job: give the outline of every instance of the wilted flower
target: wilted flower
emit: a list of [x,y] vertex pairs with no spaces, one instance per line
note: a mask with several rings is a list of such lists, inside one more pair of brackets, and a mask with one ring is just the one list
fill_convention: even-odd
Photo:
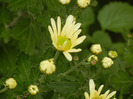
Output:
[[108,57],[104,57],[102,60],[102,65],[104,68],[108,68],[112,66],[114,62],[113,61],[112,59]]
[[70,53],[75,52],[79,52],[82,50],[73,48],[83,42],[86,37],[87,36],[82,36],[78,38],[79,33],[80,35],[81,29],[79,29],[81,25],[81,23],[77,23],[76,25],[76,21],[75,21],[73,16],[71,15],[69,15],[66,20],[66,22],[62,29],[61,28],[61,19],[59,16],[57,19],[57,26],[55,21],[52,17],[51,20],[51,26],[48,26],[49,32],[50,32],[52,41],[54,46],[58,51],[62,51],[66,58],[70,61],[72,60],[72,57]]
[[96,55],[92,55],[86,60],[89,62],[93,65],[95,65],[98,61],[98,57]]
[[60,3],[64,5],[65,4],[69,4],[71,0],[59,0]]
[[55,60],[53,58],[51,59],[42,61],[41,63],[40,61],[40,70],[42,73],[51,74],[54,72],[55,72],[56,68],[56,67],[53,60]]
[[77,0],[77,2],[78,6],[82,8],[86,8],[90,3],[90,0]]
[[118,55],[116,51],[109,51],[108,54],[109,57],[114,58],[118,57]]
[[5,81],[5,86],[10,89],[14,89],[17,85],[17,83],[15,79],[14,78],[10,78]]
[[93,44],[90,49],[91,49],[92,52],[97,55],[101,53],[102,52],[102,48],[101,48],[100,44]]
[[39,91],[38,87],[35,85],[30,85],[28,88],[29,93],[33,94],[31,95],[36,95]]
[[116,91],[114,91],[109,94],[110,90],[108,90],[103,94],[101,94],[102,88],[103,90],[104,85],[101,85],[98,90],[99,91],[95,90],[95,84],[93,80],[91,79],[90,79],[89,83],[90,93],[90,97],[89,95],[86,91],[84,94],[86,99],[109,99],[114,95],[116,94]]

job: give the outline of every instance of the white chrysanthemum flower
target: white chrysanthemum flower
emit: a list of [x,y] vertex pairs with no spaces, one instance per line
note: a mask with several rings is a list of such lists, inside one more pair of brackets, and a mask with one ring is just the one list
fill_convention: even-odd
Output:
[[51,74],[54,72],[55,72],[56,68],[56,67],[53,60],[55,60],[53,58],[51,59],[42,61],[40,64],[40,70],[42,73]]
[[14,78],[10,78],[5,81],[5,86],[10,89],[14,89],[17,85],[17,83],[15,79]]
[[102,48],[101,48],[100,44],[93,44],[90,49],[91,49],[92,52],[97,55],[101,53],[102,52]]
[[102,60],[102,65],[104,68],[108,68],[112,66],[114,62],[113,61],[112,59],[108,57],[104,57]]
[[78,6],[82,8],[86,8],[90,3],[90,0],[77,0],[77,2]]
[[75,52],[79,52],[82,50],[73,48],[83,42],[86,37],[87,36],[82,36],[78,38],[78,36],[81,32],[81,29],[79,29],[81,25],[81,23],[77,23],[76,25],[76,21],[75,21],[73,16],[71,15],[69,15],[66,20],[66,22],[62,29],[61,28],[61,19],[59,16],[57,19],[57,26],[55,21],[52,17],[51,20],[51,26],[48,26],[49,32],[50,32],[52,41],[54,46],[58,51],[62,51],[66,58],[70,61],[72,60],[72,57],[70,53]]
[[92,55],[86,60],[89,62],[93,65],[95,65],[98,61],[98,57],[96,55]]
[[101,85],[98,90],[99,91],[95,90],[95,84],[93,80],[91,79],[90,78],[89,84],[90,92],[90,96],[86,91],[84,94],[85,98],[88,99],[109,99],[114,95],[116,94],[116,91],[114,91],[109,94],[110,90],[108,90],[103,94],[101,94],[102,88],[103,90],[104,85]]
[[30,85],[28,88],[29,93],[33,94],[31,95],[36,95],[39,91],[38,87],[35,85]]
[[64,5],[67,4],[69,4],[71,0],[59,0],[60,3]]
[[118,57],[118,55],[116,51],[109,51],[108,54],[109,57],[114,58]]

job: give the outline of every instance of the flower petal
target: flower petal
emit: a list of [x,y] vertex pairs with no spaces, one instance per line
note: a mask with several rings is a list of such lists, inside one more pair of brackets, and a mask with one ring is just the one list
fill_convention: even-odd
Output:
[[80,34],[82,30],[80,29],[73,34],[75,35],[72,35],[71,39],[71,43],[74,43],[78,37],[79,33]]
[[61,19],[58,15],[57,22],[58,33],[58,37],[60,35],[61,31]]
[[61,36],[65,36],[67,32],[70,28],[73,21],[73,16],[71,15],[69,15],[66,20],[66,22],[62,30],[61,35]]
[[81,24],[82,23],[77,23],[74,28],[74,33],[76,31],[80,28]]
[[83,42],[86,37],[87,36],[82,36],[80,37],[76,40],[76,41],[72,43],[72,48],[78,45]]
[[57,29],[55,21],[52,17],[51,19],[51,23],[53,30],[54,35],[57,37]]
[[69,50],[66,51],[71,53],[72,52],[79,52],[83,49],[71,49]]
[[86,92],[84,93],[85,99],[89,99],[89,94]]
[[95,89],[95,84],[93,80],[94,79],[90,79],[89,84],[90,91],[90,95],[92,95],[92,91],[93,93]]
[[110,93],[106,98],[106,99],[110,99],[112,96],[116,94],[116,91],[114,91]]
[[104,86],[105,85],[101,85],[98,90],[98,91],[99,96],[101,92]]
[[63,53],[67,59],[67,60],[72,61],[72,57],[70,53],[66,52],[63,52]]
[[74,28],[75,22],[73,22],[73,23],[68,26],[70,27],[68,27],[65,35],[66,37],[71,38],[74,33]]
[[106,94],[103,94],[102,99],[106,99],[107,95],[109,94],[110,90],[108,90],[104,93]]
[[49,30],[52,41],[54,46],[57,44],[55,44],[56,42],[57,37],[55,36],[51,27],[52,26],[48,26],[48,30]]

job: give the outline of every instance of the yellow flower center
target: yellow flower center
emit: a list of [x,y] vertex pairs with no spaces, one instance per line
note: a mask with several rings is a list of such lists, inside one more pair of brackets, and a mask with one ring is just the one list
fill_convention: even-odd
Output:
[[60,51],[65,51],[69,49],[70,49],[71,45],[71,41],[66,37],[62,36],[59,36],[57,42],[57,49]]

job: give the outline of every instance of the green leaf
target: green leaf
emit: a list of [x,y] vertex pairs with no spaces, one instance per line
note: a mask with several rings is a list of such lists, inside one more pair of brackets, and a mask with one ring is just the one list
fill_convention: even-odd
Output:
[[41,73],[39,69],[39,66],[35,66],[37,67],[33,67],[30,72],[30,76],[29,74],[31,81],[30,79],[31,83],[35,84],[33,83],[37,83],[36,82],[39,78],[40,77],[40,73]]
[[91,0],[91,1],[90,5],[93,6],[97,6],[98,5],[98,1],[96,0]]
[[16,24],[16,28],[15,26],[12,31],[13,33],[13,38],[17,40],[19,44],[19,49],[25,52],[25,53],[32,54],[36,53],[36,48],[37,46],[40,50],[38,51],[43,51],[44,48],[45,50],[45,44],[46,44],[44,39],[45,35],[44,37],[44,32],[41,32],[41,25],[36,22],[33,21],[28,18],[24,18],[26,19],[21,19],[17,25]]
[[93,33],[92,40],[93,43],[100,44],[104,47],[106,48],[110,48],[110,47],[112,43],[112,42],[110,38],[110,37],[107,32],[101,31],[97,31]]
[[61,7],[61,3],[60,5],[58,0],[45,0],[45,3],[48,8],[48,9],[58,12],[60,11],[62,6]]
[[76,82],[66,82],[60,81],[62,82],[50,82],[48,85],[50,88],[62,94],[66,95],[68,93],[73,93],[74,90],[75,92],[78,87],[78,83]]
[[80,22],[82,23],[82,27],[89,26],[87,25],[93,24],[95,19],[94,18],[94,13],[91,7],[90,7],[86,8],[86,9],[82,11],[81,16],[80,14],[79,18],[80,16],[79,21]]
[[125,32],[122,30],[127,30],[133,28],[133,7],[130,5],[126,3],[118,2],[114,2],[112,3],[111,3],[103,7],[103,9],[101,9],[98,15],[98,19],[101,25],[102,29],[106,29],[114,32]]
[[18,84],[18,87],[16,88],[17,92],[18,90],[22,93],[21,94],[25,91],[26,91],[28,87],[31,83],[31,80],[33,83],[33,81],[30,77],[31,68],[32,68],[30,60],[28,55],[21,53],[18,58],[17,62],[17,66],[16,71],[14,75],[14,77],[16,80]]
[[11,19],[11,15],[12,15],[10,11],[7,9],[6,4],[3,3],[2,7],[1,5],[0,8],[0,23],[4,25],[7,25],[9,23]]
[[[121,71],[119,71],[119,73],[114,75],[110,78],[110,82],[114,88],[116,88],[118,90],[123,90],[124,93],[126,93],[130,92],[132,83],[132,81],[131,81],[129,76],[127,72]],[[126,83],[126,87],[125,85]]]
[[0,35],[1,37],[2,38],[3,38],[4,43],[8,43],[10,40],[11,33],[9,29],[6,29],[2,31]]
[[[19,0],[11,1],[13,0],[8,0],[10,10],[15,11],[21,11],[22,9],[22,11],[26,10],[28,12],[29,11],[33,12],[37,12],[37,13],[41,12],[41,11],[43,8],[42,2],[44,1],[40,0],[26,0],[28,1]],[[19,6],[18,7],[18,5],[19,5]]]
[[13,73],[14,69],[15,71],[16,66],[16,62],[18,51],[18,50],[12,47],[10,47],[3,45],[0,49],[0,69],[1,67],[0,71],[0,75],[4,77],[10,77]]

